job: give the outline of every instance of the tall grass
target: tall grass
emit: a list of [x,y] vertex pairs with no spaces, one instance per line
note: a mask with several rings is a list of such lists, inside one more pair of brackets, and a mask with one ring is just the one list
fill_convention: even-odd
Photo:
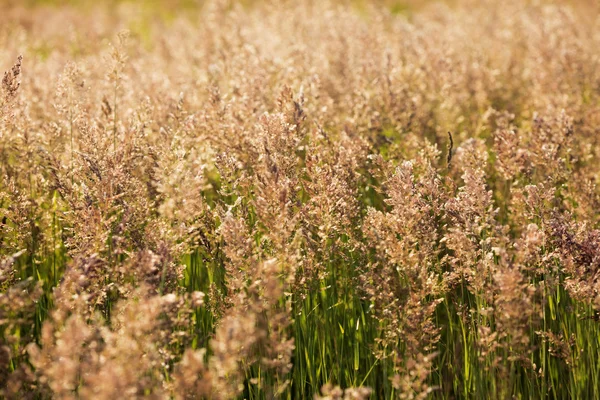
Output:
[[600,116],[597,10],[584,2],[373,2],[359,1],[233,2],[216,0],[174,8],[162,3],[86,3],[6,4],[0,18],[0,67],[5,70],[0,91],[0,395],[5,398],[344,399],[597,398],[600,387],[600,252],[597,127]]

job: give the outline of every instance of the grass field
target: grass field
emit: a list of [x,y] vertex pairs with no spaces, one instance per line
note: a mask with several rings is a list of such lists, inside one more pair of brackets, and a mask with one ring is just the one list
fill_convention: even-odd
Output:
[[600,99],[600,7],[593,2],[457,0],[444,3],[424,1],[147,1],[140,2],[34,1],[0,3],[0,71],[5,71],[0,88],[0,396],[7,399],[499,399],[600,399]]

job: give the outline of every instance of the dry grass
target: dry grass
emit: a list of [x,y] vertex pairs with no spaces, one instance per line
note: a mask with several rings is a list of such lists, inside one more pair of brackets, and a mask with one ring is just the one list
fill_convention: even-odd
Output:
[[0,19],[0,70],[4,71],[0,93],[0,394],[5,398],[107,399],[149,397],[159,399],[252,399],[597,398],[600,391],[600,145],[600,38],[596,7],[583,2],[504,1],[455,1],[445,4],[416,2],[273,1],[237,2],[213,0],[202,3],[142,3],[4,4]]

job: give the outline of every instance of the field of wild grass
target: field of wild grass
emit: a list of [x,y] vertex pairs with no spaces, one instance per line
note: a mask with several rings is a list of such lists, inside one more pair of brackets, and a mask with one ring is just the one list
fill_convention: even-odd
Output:
[[458,0],[446,3],[342,0],[149,1],[0,2],[0,130],[0,397],[8,399],[542,399],[600,399],[600,164],[600,8],[592,1]]

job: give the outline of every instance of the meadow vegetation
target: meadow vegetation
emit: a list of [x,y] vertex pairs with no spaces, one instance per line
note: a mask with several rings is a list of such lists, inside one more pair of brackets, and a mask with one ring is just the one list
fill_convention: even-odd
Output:
[[585,2],[461,0],[445,3],[325,0],[259,1],[208,0],[204,2],[3,2],[0,14],[0,122],[0,396],[9,399],[303,399],[419,399],[600,398],[600,382],[600,28],[597,9]]

